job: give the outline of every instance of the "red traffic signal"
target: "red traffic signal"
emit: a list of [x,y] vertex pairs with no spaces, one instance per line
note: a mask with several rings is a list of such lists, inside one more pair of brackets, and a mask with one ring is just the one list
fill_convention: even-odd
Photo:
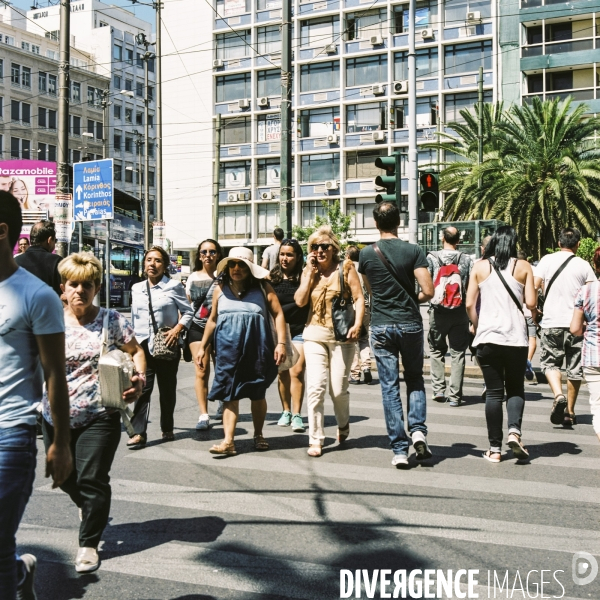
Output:
[[438,192],[438,183],[436,175],[430,172],[426,172],[421,175],[420,180],[422,191]]

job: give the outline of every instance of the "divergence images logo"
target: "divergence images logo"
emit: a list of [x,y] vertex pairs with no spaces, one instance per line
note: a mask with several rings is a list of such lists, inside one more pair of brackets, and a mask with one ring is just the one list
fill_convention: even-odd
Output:
[[589,584],[595,579],[598,574],[598,563],[594,556],[586,552],[578,552],[573,555],[572,564],[572,578],[574,583],[581,586]]

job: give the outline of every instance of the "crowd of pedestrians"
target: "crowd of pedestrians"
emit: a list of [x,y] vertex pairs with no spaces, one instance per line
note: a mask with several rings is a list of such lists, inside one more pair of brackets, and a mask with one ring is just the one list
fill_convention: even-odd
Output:
[[[162,439],[174,441],[177,376],[182,353],[194,362],[199,432],[210,429],[209,402],[223,422],[223,440],[209,448],[213,455],[236,456],[235,434],[241,400],[250,399],[255,451],[270,450],[263,431],[267,414],[266,390],[277,380],[282,409],[277,425],[304,433],[303,404],[305,391],[309,457],[321,457],[325,448],[325,396],[332,400],[340,445],[350,436],[350,384],[380,384],[386,427],[395,468],[407,468],[411,444],[418,462],[434,456],[428,441],[426,394],[424,376],[425,338],[421,305],[429,301],[429,347],[433,400],[457,408],[462,405],[466,352],[471,346],[485,381],[485,414],[490,442],[482,457],[493,464],[503,461],[504,402],[507,410],[507,444],[518,461],[530,457],[523,439],[524,379],[532,379],[538,324],[541,328],[541,365],[554,396],[549,421],[566,428],[576,425],[575,405],[582,380],[588,384],[594,429],[600,440],[600,284],[590,264],[576,256],[581,234],[574,228],[560,230],[559,250],[542,258],[534,268],[519,250],[515,229],[505,225],[482,241],[482,258],[475,261],[460,248],[460,232],[453,226],[442,230],[442,250],[425,254],[421,247],[399,240],[400,213],[395,203],[381,202],[373,212],[380,239],[372,246],[343,248],[329,226],[318,227],[308,239],[306,255],[297,239],[287,239],[278,227],[261,267],[248,247],[231,248],[226,256],[218,242],[209,238],[199,243],[193,271],[185,286],[168,275],[169,256],[161,246],[148,248],[143,259],[144,280],[132,286],[131,320],[94,304],[102,279],[102,265],[92,254],[80,253],[62,259],[53,254],[56,237],[52,223],[43,221],[31,228],[31,245],[12,257],[22,228],[21,205],[10,193],[0,190],[0,588],[5,598],[34,598],[35,556],[16,556],[15,534],[32,490],[36,458],[36,421],[40,407],[47,473],[80,509],[79,548],[74,564],[79,573],[99,568],[98,546],[109,519],[111,495],[110,471],[121,436],[121,411],[104,402],[100,369],[104,353],[120,351],[134,367],[119,401],[133,406],[127,448],[141,451],[146,445],[150,401],[155,381],[158,385]],[[600,247],[592,259],[596,272],[600,272]],[[371,374],[371,351],[377,368],[378,381]],[[446,382],[446,354],[450,353],[450,380]],[[566,396],[562,386],[562,365],[567,373]],[[406,390],[404,404],[401,397],[401,372]]]

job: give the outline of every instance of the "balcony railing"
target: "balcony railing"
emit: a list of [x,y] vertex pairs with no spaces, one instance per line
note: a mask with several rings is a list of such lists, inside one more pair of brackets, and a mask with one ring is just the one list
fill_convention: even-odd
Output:
[[595,96],[594,88],[586,88],[584,89],[576,89],[556,91],[547,91],[545,93],[539,93],[523,94],[523,100],[529,104],[535,96],[542,100],[547,100],[558,99],[563,100],[569,97],[576,101],[592,100]]
[[582,39],[556,42],[524,46],[522,49],[522,58],[528,57],[565,53],[570,52],[590,50],[594,48],[594,41],[592,37],[588,39]]

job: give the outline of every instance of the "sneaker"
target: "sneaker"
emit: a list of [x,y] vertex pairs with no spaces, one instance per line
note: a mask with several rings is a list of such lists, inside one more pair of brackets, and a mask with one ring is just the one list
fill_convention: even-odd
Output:
[[531,362],[530,360],[527,360],[527,364],[525,372],[525,377],[528,381],[532,381],[534,378],[534,374]]
[[567,407],[567,400],[565,396],[560,394],[555,397],[552,407],[550,419],[551,423],[557,425],[562,424],[564,418],[564,414]]
[[208,430],[210,427],[210,418],[208,414],[202,414],[199,418],[198,422],[196,426],[196,430],[200,431],[201,430]]
[[26,554],[19,556],[25,568],[25,576],[23,580],[17,588],[16,600],[36,600],[37,598],[34,588],[35,573],[37,565],[37,560],[35,556],[31,554]]
[[215,421],[222,421],[223,417],[223,413],[224,405],[222,401],[219,401],[218,407],[215,415],[214,418]]
[[428,446],[425,434],[421,431],[416,431],[411,434],[413,444],[416,454],[416,460],[421,461],[432,457],[432,453]]
[[295,432],[301,433],[305,432],[305,428],[301,414],[296,414],[292,416],[291,422],[292,430]]
[[460,407],[462,404],[462,400],[460,397],[459,399],[453,400],[449,402],[449,406],[452,407]]
[[448,400],[447,399],[444,395],[433,396],[433,401],[440,403],[444,403]]
[[291,412],[287,411],[283,411],[279,420],[278,419],[277,425],[283,427],[287,427],[291,425],[292,420],[292,416]]
[[364,383],[368,385],[371,385],[373,380],[373,378],[370,370],[365,370],[364,372],[363,370],[363,375]]
[[75,568],[78,573],[85,573],[94,571],[98,569],[100,561],[96,548],[80,547],[78,551],[75,563]]
[[405,454],[394,454],[391,464],[397,468],[404,468],[409,466],[408,456]]
[[359,385],[360,383],[360,374],[359,377],[356,378],[351,376],[348,378],[349,383],[353,385]]

